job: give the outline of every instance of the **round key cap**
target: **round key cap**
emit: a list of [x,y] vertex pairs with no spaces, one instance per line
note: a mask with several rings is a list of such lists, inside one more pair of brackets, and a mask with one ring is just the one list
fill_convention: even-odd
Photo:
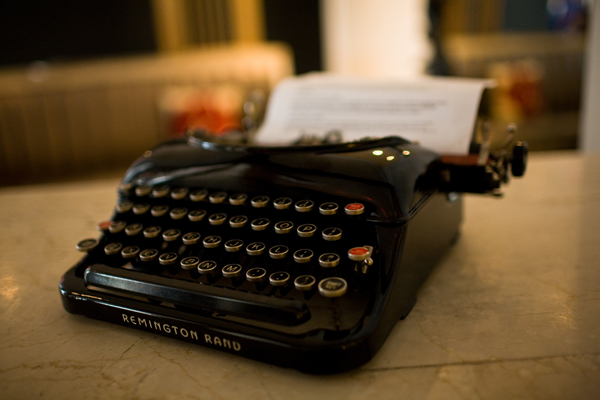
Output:
[[98,223],[97,228],[100,231],[104,231],[102,232],[108,231],[111,225],[112,225],[112,221],[108,220],[110,221],[105,221]]
[[218,204],[224,202],[227,197],[227,193],[222,191],[223,192],[218,192],[210,194],[209,197],[209,201],[214,204]]
[[276,233],[281,234],[286,234],[291,232],[294,226],[293,222],[287,221],[280,221],[275,224],[274,228]]
[[347,285],[346,281],[342,278],[336,277],[330,277],[324,279],[320,281],[318,287],[319,293],[325,297],[332,298],[343,296],[347,290]]
[[337,212],[339,207],[337,203],[331,202],[328,202],[321,204],[319,208],[319,212],[323,215],[335,215]]
[[152,188],[150,186],[146,185],[140,185],[135,188],[135,192],[137,196],[142,197],[147,195],[151,192]]
[[160,233],[161,231],[161,227],[157,226],[152,226],[147,228],[146,227],[143,231],[143,234],[145,238],[153,238],[157,237]]
[[263,268],[252,268],[246,272],[246,279],[250,282],[261,282],[265,279],[267,271]]
[[185,245],[194,245],[198,243],[200,241],[201,237],[200,233],[196,232],[189,232],[184,235],[183,234],[182,240]]
[[83,252],[87,252],[95,248],[98,244],[98,240],[96,239],[91,238],[89,239],[85,239],[81,241],[76,245],[76,249],[79,251]]
[[340,264],[340,258],[338,254],[334,253],[324,253],[326,254],[322,254],[319,258],[319,263],[321,267],[328,268],[334,267]]
[[227,278],[234,278],[240,276],[242,271],[242,266],[239,264],[230,264],[223,267],[222,272],[223,276]]
[[243,246],[243,241],[239,239],[232,239],[228,241],[227,241],[224,246],[226,251],[229,252],[236,252],[240,250]]
[[165,241],[169,242],[177,240],[180,236],[181,235],[181,231],[177,229],[170,229],[166,231],[165,231],[162,236]]
[[232,205],[243,205],[247,199],[248,196],[244,193],[237,193],[239,194],[235,194],[229,197],[229,203]]
[[270,223],[269,219],[265,218],[259,218],[257,219],[256,219],[251,222],[251,226],[254,231],[261,231],[266,230]]
[[345,206],[345,213],[349,215],[359,215],[363,213],[365,209],[364,205],[360,203],[350,203]]
[[124,248],[121,252],[122,257],[127,259],[136,257],[139,253],[141,249],[137,246],[129,246]]
[[222,225],[227,219],[227,215],[223,213],[215,213],[217,214],[212,214],[208,219],[210,224],[215,226],[220,225]]
[[297,229],[297,234],[301,237],[310,237],[314,236],[314,235],[317,230],[317,229],[316,225],[312,224],[302,224],[304,225],[300,225]]
[[270,200],[268,196],[255,196],[251,201],[251,205],[255,208],[262,208],[267,206]]
[[295,205],[295,210],[298,212],[309,212],[313,209],[314,205],[314,202],[310,200],[299,200]]
[[199,263],[197,269],[200,274],[207,275],[211,275],[215,273],[217,268],[217,263],[214,261],[210,260],[206,260]]
[[249,244],[246,248],[248,255],[255,256],[263,254],[264,251],[266,247],[264,243],[259,242],[256,242]]
[[357,247],[350,249],[348,252],[348,256],[350,260],[359,262],[365,260],[370,257],[370,250],[365,247]]
[[116,211],[120,213],[125,213],[129,211],[133,208],[134,203],[132,201],[128,200],[123,200],[125,201],[118,202],[116,205]]
[[276,286],[284,286],[288,283],[290,279],[290,275],[286,272],[280,271],[281,272],[276,272],[271,274],[269,277],[269,281],[271,285]]
[[133,205],[133,210],[134,214],[139,215],[141,215],[147,212],[150,208],[150,204],[146,203],[138,203]]
[[294,285],[298,290],[307,291],[311,290],[314,286],[316,282],[316,280],[313,276],[309,275],[304,275],[297,277],[294,281]]
[[159,263],[162,265],[171,265],[175,263],[178,257],[177,253],[171,252],[167,253],[164,253],[160,255],[159,259]]
[[189,270],[197,268],[200,262],[199,258],[194,256],[183,258],[180,263],[182,269],[187,270]]
[[152,190],[152,197],[157,198],[161,198],[166,196],[170,191],[170,186],[166,185],[162,185],[158,186],[155,186]]
[[190,221],[195,222],[197,222],[203,220],[207,213],[205,210],[200,209],[198,210],[193,210],[188,213],[188,217]]
[[336,241],[341,239],[342,237],[342,230],[338,228],[334,227],[330,227],[332,228],[327,228],[323,230],[322,235],[323,239],[327,240],[328,241]]
[[240,228],[245,226],[248,220],[247,216],[242,215],[238,215],[240,216],[235,216],[230,219],[229,223],[232,228]]
[[127,236],[134,236],[138,234],[142,231],[143,227],[144,226],[140,223],[133,223],[125,227],[125,232]]
[[281,197],[274,200],[273,205],[276,209],[281,210],[287,209],[291,206],[292,202],[292,199],[287,197]]
[[289,251],[288,247],[286,246],[281,245],[277,245],[272,247],[269,249],[269,254],[271,258],[276,259],[282,259],[286,257]]
[[189,189],[185,187],[180,187],[173,189],[171,192],[171,197],[175,200],[179,200],[183,199],[188,195]]
[[203,240],[203,244],[205,248],[214,248],[218,247],[222,240],[220,236],[212,235],[207,237]]
[[190,199],[195,202],[203,201],[208,195],[208,191],[204,189],[200,190],[196,190],[192,191],[189,195]]
[[108,227],[110,233],[118,233],[124,230],[127,225],[128,224],[124,221],[115,221],[110,225],[109,229]]
[[164,215],[168,212],[169,208],[167,205],[156,205],[151,208],[151,215],[155,217],[160,217]]
[[295,262],[298,263],[306,263],[310,262],[314,255],[313,251],[309,249],[301,249],[294,252],[293,257]]
[[172,219],[175,220],[179,220],[184,218],[187,214],[187,208],[182,207],[178,207],[172,209],[169,214]]
[[118,254],[121,250],[122,248],[122,244],[117,242],[113,242],[105,246],[104,249],[105,254],[110,255]]
[[156,259],[158,255],[158,250],[154,249],[147,249],[145,250],[141,251],[139,257],[141,261],[147,262],[152,261]]

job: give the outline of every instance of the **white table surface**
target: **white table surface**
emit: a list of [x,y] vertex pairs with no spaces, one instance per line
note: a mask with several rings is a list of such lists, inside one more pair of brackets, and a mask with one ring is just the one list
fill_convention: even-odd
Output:
[[467,195],[462,235],[422,288],[417,304],[407,319],[400,321],[374,360],[352,372],[330,376],[312,376],[137,330],[69,314],[63,310],[58,291],[58,279],[81,256],[73,247],[81,238],[98,236],[94,226],[111,215],[118,179],[109,179],[0,189],[0,397],[7,399],[57,398],[232,399],[444,399],[600,399],[600,155],[584,156],[574,152],[534,153],[525,178],[509,183],[504,199]]

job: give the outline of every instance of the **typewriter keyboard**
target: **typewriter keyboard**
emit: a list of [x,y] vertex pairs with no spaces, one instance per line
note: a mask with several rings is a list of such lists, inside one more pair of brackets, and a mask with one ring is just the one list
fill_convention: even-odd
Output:
[[371,267],[377,256],[377,239],[375,228],[363,218],[369,211],[369,204],[338,197],[326,197],[321,193],[303,193],[298,199],[271,193],[236,193],[198,188],[141,185],[123,187],[120,193],[125,194],[116,206],[112,220],[97,224],[102,234],[100,238],[83,240],[77,246],[78,250],[89,253],[85,274],[87,285],[156,301],[170,302],[180,306],[197,307],[217,313],[250,317],[276,323],[294,325],[308,318],[311,313],[307,305],[348,298],[351,303],[360,302],[370,289]]

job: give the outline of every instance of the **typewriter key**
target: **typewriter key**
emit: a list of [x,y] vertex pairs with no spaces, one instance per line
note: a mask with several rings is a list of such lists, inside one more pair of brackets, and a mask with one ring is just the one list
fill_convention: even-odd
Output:
[[217,193],[210,194],[209,197],[209,201],[214,204],[218,204],[223,202],[227,197],[227,193],[225,192],[215,192]]
[[206,260],[207,261],[202,261],[197,267],[198,272],[201,274],[205,275],[209,275],[213,274],[216,270],[218,264],[214,261]]
[[180,264],[183,270],[188,270],[197,268],[200,262],[199,257],[195,257],[191,256],[193,257],[187,257],[181,260]]
[[233,228],[240,228],[246,225],[248,219],[247,217],[243,215],[239,215],[239,216],[232,217],[229,221],[230,226]]
[[359,262],[365,260],[371,256],[370,252],[368,248],[364,247],[357,247],[350,249],[348,252],[348,256],[350,260]]
[[193,245],[198,243],[201,237],[200,233],[196,232],[189,232],[184,235],[183,234],[182,240],[185,245]]
[[141,249],[137,246],[129,246],[124,248],[121,252],[122,257],[125,258],[133,258],[137,256]]
[[248,255],[255,256],[263,254],[264,251],[266,247],[264,243],[259,242],[256,242],[249,244],[246,248]]
[[290,233],[293,228],[294,224],[292,222],[288,221],[281,221],[277,223],[276,223],[274,227],[276,233],[281,234],[285,234]]
[[151,192],[152,188],[150,186],[146,185],[140,185],[135,188],[135,192],[137,196],[142,197],[147,195]]
[[128,224],[124,221],[115,221],[110,225],[109,229],[108,227],[110,233],[118,233],[122,231],[127,225]]
[[138,234],[142,231],[143,227],[144,226],[140,223],[133,223],[125,227],[125,232],[127,236],[133,236]]
[[229,252],[236,252],[240,250],[243,246],[243,241],[239,239],[234,239],[227,241],[224,246],[226,251]]
[[170,186],[166,185],[161,185],[153,188],[152,192],[152,196],[155,198],[161,198],[165,196],[169,193],[170,189]]
[[316,233],[317,229],[316,225],[312,224],[304,224],[299,226],[297,230],[297,234],[301,237],[311,237]]
[[269,226],[270,222],[268,219],[264,218],[259,218],[252,221],[251,226],[254,231],[260,231],[265,230]]
[[286,246],[281,245],[277,245],[272,247],[271,247],[269,251],[269,254],[272,259],[282,259],[286,257],[289,251],[288,247]]
[[363,213],[365,209],[364,205],[360,203],[351,203],[345,206],[345,213],[348,215],[359,215]]
[[104,251],[106,255],[112,255],[117,254],[121,251],[122,247],[122,244],[117,242],[116,242],[108,244],[104,247]]
[[170,229],[166,231],[165,231],[162,236],[165,241],[169,242],[177,240],[180,236],[181,235],[181,231],[177,229]]
[[143,234],[145,238],[153,238],[157,237],[160,233],[161,231],[161,227],[157,226],[152,226],[143,230]]
[[279,271],[281,272],[276,272],[271,274],[269,278],[269,282],[274,286],[285,286],[288,282],[290,278],[290,276],[287,272]]
[[270,200],[268,196],[255,196],[251,201],[251,205],[256,208],[261,208],[266,207],[269,201]]
[[169,209],[170,208],[166,205],[156,205],[151,208],[151,212],[152,216],[156,217],[160,217],[166,214]]
[[316,280],[313,276],[309,275],[298,276],[294,281],[294,285],[298,290],[307,291],[311,290],[314,286],[316,282]]
[[223,267],[222,272],[223,276],[227,278],[235,278],[241,275],[242,267],[240,264],[230,264]]
[[327,240],[328,241],[336,241],[342,238],[342,230],[338,228],[334,227],[330,227],[332,228],[327,228],[323,230],[322,235],[323,239]]
[[133,208],[134,203],[132,201],[128,200],[124,200],[116,204],[116,211],[120,213],[125,213],[129,211]]
[[150,204],[146,203],[136,203],[138,204],[134,204],[133,209],[134,214],[139,215],[141,215],[147,212],[150,208]]
[[206,190],[196,190],[192,192],[191,192],[189,196],[192,201],[196,202],[204,200],[207,196],[208,195],[208,191]]
[[309,212],[312,210],[314,206],[314,202],[310,200],[300,200],[302,201],[298,201],[295,205],[295,210],[298,212]]
[[295,262],[298,263],[306,263],[310,262],[314,255],[313,251],[309,249],[301,249],[294,252],[293,257]]
[[171,252],[167,253],[164,253],[160,255],[159,259],[159,263],[162,265],[171,265],[175,263],[178,257],[177,253]]
[[189,191],[188,188],[184,187],[178,187],[180,188],[173,189],[171,192],[171,197],[176,200],[180,200],[185,198],[187,195]]
[[86,239],[81,241],[76,245],[76,249],[79,251],[83,252],[87,252],[93,249],[97,246],[98,242],[98,240],[92,238],[90,239]]
[[205,248],[214,248],[218,247],[221,241],[221,237],[219,236],[213,235],[207,237],[203,240],[203,244]]
[[154,249],[147,249],[145,250],[141,251],[139,257],[141,261],[146,262],[152,261],[157,258],[158,254],[158,250]]
[[345,294],[347,290],[347,285],[346,281],[342,278],[336,277],[329,277],[331,278],[326,278],[320,281],[318,287],[320,294],[326,297],[332,298],[339,297]]
[[190,221],[195,222],[202,221],[205,216],[207,212],[204,210],[193,210],[188,213],[188,217]]
[[287,197],[281,197],[273,201],[273,203],[274,207],[279,210],[288,209],[292,203],[292,199]]
[[187,208],[182,207],[178,207],[173,209],[170,211],[170,216],[173,220],[177,220],[181,219],[185,217],[187,213]]
[[319,258],[319,263],[322,267],[327,268],[336,267],[340,262],[340,258],[338,254],[332,253],[324,253],[326,254],[322,254]]
[[257,283],[263,281],[266,275],[266,270],[263,268],[252,268],[246,272],[246,278],[249,282],[253,282]]
[[98,222],[97,228],[98,230],[103,232],[108,231],[111,225],[112,225],[112,221],[104,221],[99,223]]
[[217,214],[212,214],[208,219],[210,224],[215,226],[218,225],[222,225],[227,219],[227,215],[224,213],[215,213]]
[[240,193],[230,196],[229,201],[230,204],[233,205],[243,205],[247,199],[248,196],[244,193]]
[[323,215],[334,215],[337,213],[338,209],[339,208],[337,203],[331,202],[327,202],[322,204],[319,208],[319,212]]

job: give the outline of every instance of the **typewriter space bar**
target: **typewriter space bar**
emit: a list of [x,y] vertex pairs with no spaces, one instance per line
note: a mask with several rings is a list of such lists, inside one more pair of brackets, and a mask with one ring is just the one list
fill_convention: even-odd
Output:
[[307,306],[302,302],[288,299],[276,298],[211,286],[112,267],[96,263],[85,270],[85,282],[87,286],[93,286],[121,293],[143,297],[159,301],[163,301],[204,311],[213,312],[260,320],[281,325],[292,325],[300,323],[308,317],[309,313]]

